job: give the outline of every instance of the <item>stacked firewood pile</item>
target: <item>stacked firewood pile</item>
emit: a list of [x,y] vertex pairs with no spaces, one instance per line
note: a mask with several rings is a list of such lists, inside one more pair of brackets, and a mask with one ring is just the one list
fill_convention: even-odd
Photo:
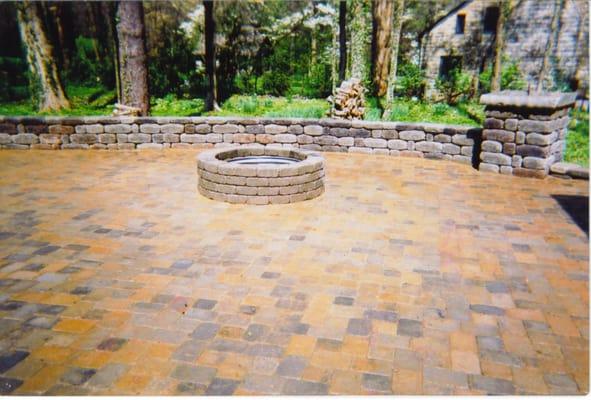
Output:
[[114,104],[114,109],[112,115],[115,116],[139,116],[141,112],[141,109],[136,107],[129,106],[118,103]]
[[363,119],[365,111],[364,89],[359,79],[353,78],[342,82],[341,86],[336,89],[336,93],[328,98],[328,100],[333,106],[330,111],[330,116],[334,118],[351,119]]

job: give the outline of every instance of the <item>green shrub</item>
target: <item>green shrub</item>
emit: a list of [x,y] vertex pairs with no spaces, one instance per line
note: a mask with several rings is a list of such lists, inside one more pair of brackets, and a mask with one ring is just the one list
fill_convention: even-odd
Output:
[[204,109],[204,101],[201,99],[177,99],[174,95],[170,94],[162,98],[157,98],[152,100],[151,109],[151,114],[157,116],[198,116],[202,114]]
[[447,104],[453,105],[458,103],[462,99],[467,97],[470,91],[471,81],[471,75],[462,71],[458,68],[454,68],[447,76],[437,78],[435,85],[437,90],[442,94]]
[[6,101],[9,100],[19,100],[26,99],[29,95],[27,84],[28,67],[25,59],[18,57],[4,57],[0,56],[0,100]]
[[[501,90],[522,90],[526,88],[527,84],[525,80],[517,62],[513,61],[509,62],[510,61],[504,57],[503,61],[501,75]],[[488,93],[491,91],[492,71],[492,65],[488,65],[486,69],[481,72],[479,76],[479,85],[481,93]]]
[[94,39],[82,36],[75,38],[75,46],[76,48],[75,55],[72,59],[72,64],[69,73],[69,81],[79,84],[90,85],[95,85],[100,84],[106,80],[112,79],[113,70],[111,62],[107,60],[97,60],[95,52],[95,47]]
[[411,63],[407,63],[400,66],[396,80],[396,92],[402,96],[411,97],[421,97],[424,91],[425,81],[425,75],[423,70],[417,65]]
[[287,91],[289,87],[289,77],[285,73],[277,71],[268,71],[263,74],[262,78],[263,84],[263,89],[264,93],[276,96],[280,96],[284,95]]

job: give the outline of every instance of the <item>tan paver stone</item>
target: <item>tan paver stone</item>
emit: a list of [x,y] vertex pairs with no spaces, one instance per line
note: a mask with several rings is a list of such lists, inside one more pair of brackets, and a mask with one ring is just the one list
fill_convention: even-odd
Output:
[[450,338],[450,343],[453,350],[465,351],[467,352],[476,353],[477,349],[475,337],[471,334],[464,332],[460,331],[456,331],[451,333]]
[[348,370],[335,370],[332,374],[330,381],[329,388],[329,394],[340,395],[344,395],[350,393],[362,393],[364,390],[362,386],[362,373],[357,372]]
[[356,371],[372,373],[385,374],[390,374],[392,370],[391,362],[384,360],[361,358],[353,358],[351,365],[351,369]]
[[405,369],[394,369],[392,376],[392,392],[396,394],[403,395],[415,395],[422,394],[422,375],[420,371],[417,371]]
[[62,374],[66,371],[66,367],[62,365],[50,365],[45,367],[28,379],[13,393],[16,394],[40,394],[49,389],[57,383]]
[[555,334],[563,336],[575,337],[579,337],[579,332],[576,326],[569,317],[565,316],[560,316],[552,314],[546,314],[546,319],[548,323],[551,327]]
[[77,333],[84,333],[92,329],[96,325],[96,321],[77,319],[63,319],[54,326],[53,329],[58,332]]
[[470,374],[480,374],[481,372],[479,359],[476,353],[465,351],[452,350],[451,353],[451,358],[452,370],[458,371]]
[[533,393],[538,394],[547,393],[548,389],[545,383],[543,377],[543,373],[539,369],[535,368],[513,368],[513,379],[517,388],[529,393]]
[[111,353],[100,351],[85,351],[75,356],[69,364],[80,367],[85,368],[89,368],[98,369],[104,366],[109,362],[111,357]]
[[131,395],[136,395],[141,394],[143,390],[150,382],[153,378],[148,375],[135,375],[130,372],[121,377],[115,384],[115,387],[110,390],[111,393],[123,393]]
[[486,360],[481,360],[480,364],[483,375],[488,376],[495,378],[510,380],[512,379],[511,371],[511,367],[509,366],[493,362]]
[[341,351],[352,355],[356,358],[366,357],[369,349],[369,343],[367,338],[358,336],[346,335],[343,339],[342,344]]
[[74,349],[70,348],[51,345],[47,345],[38,348],[30,354],[32,355],[30,356],[40,359],[45,362],[53,364],[60,364],[66,362],[71,356],[74,352]]
[[284,352],[288,355],[297,355],[308,356],[312,355],[315,347],[316,342],[316,338],[311,336],[299,335],[293,335],[290,339],[290,341]]

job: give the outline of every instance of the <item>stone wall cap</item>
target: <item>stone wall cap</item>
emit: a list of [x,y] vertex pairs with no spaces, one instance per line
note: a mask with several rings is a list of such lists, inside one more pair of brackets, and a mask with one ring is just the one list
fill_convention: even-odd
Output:
[[576,93],[546,92],[528,94],[526,91],[501,91],[482,95],[479,102],[484,105],[514,107],[537,108],[544,108],[553,109],[565,107],[574,104],[576,97]]

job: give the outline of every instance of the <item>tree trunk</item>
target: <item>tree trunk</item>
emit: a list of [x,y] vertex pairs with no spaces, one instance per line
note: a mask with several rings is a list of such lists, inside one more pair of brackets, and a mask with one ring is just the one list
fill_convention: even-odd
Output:
[[394,0],[393,20],[392,29],[392,46],[390,68],[390,72],[388,77],[386,101],[386,109],[389,110],[394,97],[395,81],[396,83],[398,58],[402,24],[405,6],[404,0]]
[[369,7],[367,0],[352,0],[352,6],[353,18],[351,26],[351,77],[360,80],[365,87],[368,84],[370,79],[369,74],[368,62],[370,58],[369,55],[370,32]]
[[555,46],[555,41],[557,32],[558,22],[560,15],[560,10],[562,10],[562,5],[564,0],[554,0],[554,10],[551,25],[551,29],[550,36],[545,48],[543,61],[538,78],[538,82],[537,84],[536,91],[541,92],[544,88],[544,82],[549,72],[550,68],[550,59]]
[[[313,73],[315,67],[317,63],[317,40],[316,33],[318,33],[314,30],[319,28],[314,28],[313,26],[310,30],[311,41],[310,62],[308,70],[308,76],[311,77]],[[312,19],[314,19],[317,13],[317,9],[314,1],[312,1]]]
[[346,15],[347,5],[346,0],[340,0],[339,3],[339,75],[338,84],[345,80],[347,60],[347,49],[346,26]]
[[141,1],[123,1],[119,3],[117,13],[118,18],[117,31],[119,46],[119,61],[121,92],[121,100],[124,105],[140,108],[140,114],[144,116],[149,114],[149,102],[148,79],[144,19],[144,15],[143,6]]
[[33,98],[37,104],[39,111],[59,110],[70,106],[64,90],[54,56],[52,46],[48,39],[41,17],[40,4],[26,0],[16,3],[17,15],[21,37],[26,49],[30,73],[30,90]]
[[495,39],[495,43],[494,60],[491,84],[491,91],[493,92],[501,90],[502,69],[502,61],[504,45],[504,28],[508,4],[507,5],[507,0],[499,0],[499,16],[497,21]]
[[215,56],[215,34],[214,5],[213,0],[204,0],[205,36],[205,66],[208,79],[208,89],[206,97],[205,106],[206,111],[211,111],[217,108],[217,84],[215,66],[216,57]]
[[375,0],[372,7],[373,17],[373,33],[372,50],[373,82],[375,94],[382,103],[387,91],[387,84],[391,58],[392,13],[393,9],[393,2],[390,0]]
[[[337,48],[338,44],[337,31],[337,20],[336,15],[333,18],[333,23],[331,27],[332,40],[331,63],[331,95],[332,102],[331,106],[334,110],[334,96],[337,82],[338,78],[337,73],[337,59],[339,56]],[[332,4],[335,4],[334,0],[333,0]]]
[[116,26],[112,23],[115,21],[116,11],[115,3],[109,2],[101,2],[101,15],[103,20],[105,21],[107,42],[109,49],[108,54],[113,63],[113,68],[115,79],[115,85],[117,100],[118,103],[122,103],[121,96],[120,73],[117,36]]

